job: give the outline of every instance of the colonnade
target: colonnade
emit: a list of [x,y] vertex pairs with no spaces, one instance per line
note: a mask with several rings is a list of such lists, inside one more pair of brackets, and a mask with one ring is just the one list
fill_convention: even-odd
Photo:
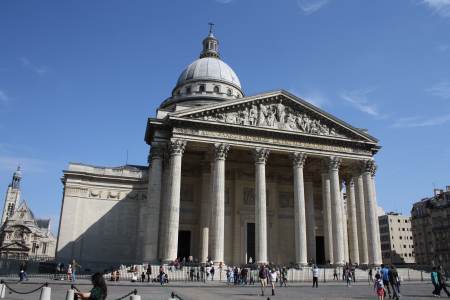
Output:
[[[326,261],[332,264],[339,265],[349,262],[367,265],[381,265],[381,251],[378,228],[377,208],[374,181],[376,167],[373,159],[356,161],[351,173],[344,176],[340,173],[342,159],[336,156],[332,156],[324,158],[324,166],[321,176],[322,181],[323,229]],[[149,160],[150,165],[149,188],[146,207],[150,208],[149,215],[152,219],[151,226],[145,229],[144,246],[142,258],[145,261],[172,261],[177,257],[180,204],[180,191],[182,158],[187,142],[175,139],[168,144],[168,164],[165,172],[163,166],[163,153],[160,149],[166,145],[152,144]],[[216,263],[224,262],[225,216],[225,164],[230,145],[223,143],[214,144],[214,153],[211,169],[205,161],[202,166],[202,191],[200,227],[200,260],[205,261],[208,256]],[[305,182],[303,171],[307,161],[307,153],[293,151],[290,155],[293,171],[294,227],[295,251],[295,264],[306,265],[316,256],[314,194],[312,182]],[[266,164],[270,154],[270,149],[256,147],[253,151],[255,162],[255,262],[260,263],[268,263],[266,180]],[[347,202],[345,207],[341,185],[344,180],[346,186]],[[165,193],[161,192],[164,186]]]

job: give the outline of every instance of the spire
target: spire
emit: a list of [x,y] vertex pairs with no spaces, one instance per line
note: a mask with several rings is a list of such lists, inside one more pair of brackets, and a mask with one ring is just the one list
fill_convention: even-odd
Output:
[[11,183],[12,188],[20,189],[20,181],[22,177],[21,174],[21,170],[20,165],[19,165],[13,175],[12,184]]
[[218,46],[219,42],[218,41],[215,37],[213,33],[213,28],[214,24],[210,22],[208,24],[210,28],[209,29],[209,33],[207,37],[203,40],[203,49],[200,55],[200,58],[211,57],[217,58],[221,59],[220,58],[218,51]]

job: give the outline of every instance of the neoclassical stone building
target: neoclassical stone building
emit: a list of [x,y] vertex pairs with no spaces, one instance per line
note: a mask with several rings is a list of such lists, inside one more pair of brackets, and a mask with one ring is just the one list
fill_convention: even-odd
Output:
[[342,265],[349,261],[362,264],[382,264],[374,178],[376,167],[373,157],[380,148],[377,140],[362,129],[356,128],[284,90],[245,96],[237,75],[219,56],[217,40],[211,32],[203,41],[203,49],[199,57],[182,72],[170,97],[161,103],[154,117],[148,119],[145,140],[150,147],[149,166],[129,166],[110,168],[71,164],[63,176],[64,192],[58,246],[58,256],[61,260],[74,258],[89,263],[164,262],[191,255],[203,262],[209,257],[216,263],[237,264],[246,263],[250,257],[257,262],[292,263],[304,265],[312,261]]

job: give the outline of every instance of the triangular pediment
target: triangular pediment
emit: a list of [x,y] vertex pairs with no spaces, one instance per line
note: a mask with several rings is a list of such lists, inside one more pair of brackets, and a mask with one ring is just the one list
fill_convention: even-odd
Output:
[[1,246],[0,249],[2,251],[24,251],[28,252],[29,250],[30,249],[26,246],[18,242],[14,242],[9,244]]
[[266,128],[270,130],[285,131],[302,134],[326,137],[361,141],[375,144],[379,141],[364,131],[356,128],[314,106],[308,102],[293,95],[285,91],[277,91],[225,102],[217,104],[185,110],[170,114],[170,118],[192,120],[248,127],[251,128]]

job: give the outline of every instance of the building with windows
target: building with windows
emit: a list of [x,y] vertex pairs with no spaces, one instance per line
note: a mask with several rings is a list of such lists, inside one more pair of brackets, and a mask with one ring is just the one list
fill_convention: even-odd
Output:
[[446,269],[450,269],[450,186],[447,186],[445,190],[439,189],[434,189],[434,196],[427,198],[415,203],[411,211],[411,220],[417,264],[431,266],[436,266],[443,265]]
[[379,217],[380,238],[383,263],[388,264],[415,264],[415,256],[413,240],[413,235],[411,229],[411,222],[410,217],[401,215],[397,213],[391,212]]
[[[309,262],[343,264],[350,261],[354,263],[376,265],[382,262],[379,236],[376,195],[374,179],[376,168],[374,156],[380,148],[378,141],[365,130],[355,127],[288,92],[281,90],[246,96],[236,72],[219,57],[218,40],[211,31],[204,41],[200,57],[182,71],[169,98],[161,103],[154,116],[149,118],[146,125],[145,140],[150,147],[147,166],[104,167],[73,163],[64,172],[63,180],[64,190],[58,239],[57,256],[59,261],[77,260],[83,265],[105,265],[142,262],[168,262],[191,255],[201,263],[209,257],[216,263],[243,264],[251,259],[255,262],[305,265]],[[347,195],[347,206],[343,202],[343,192]]]
[[16,172],[14,172],[11,184],[8,186],[2,216],[2,221],[0,229],[0,258],[27,259],[34,259],[47,260],[55,257],[56,239],[50,231],[50,219],[36,219],[26,201],[21,201],[21,193],[20,189],[21,177],[21,172],[19,167]]

